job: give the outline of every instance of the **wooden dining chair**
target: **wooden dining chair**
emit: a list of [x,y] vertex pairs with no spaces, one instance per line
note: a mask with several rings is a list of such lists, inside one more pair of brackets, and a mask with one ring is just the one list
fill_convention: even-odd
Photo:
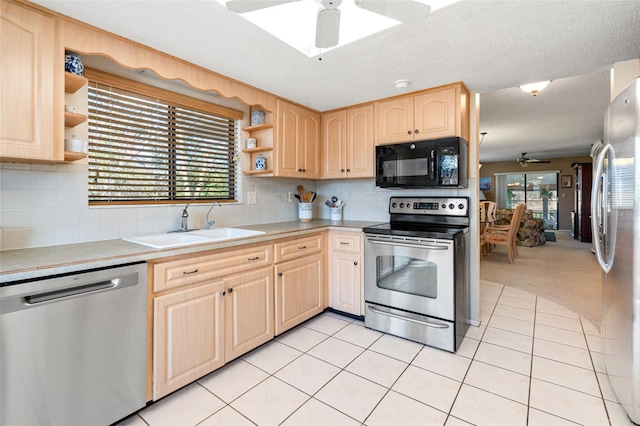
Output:
[[506,246],[509,263],[512,263],[517,255],[517,234],[526,204],[524,203],[517,206],[512,217],[509,225],[499,226],[492,226],[486,229],[481,239],[481,243],[495,245],[504,245]]

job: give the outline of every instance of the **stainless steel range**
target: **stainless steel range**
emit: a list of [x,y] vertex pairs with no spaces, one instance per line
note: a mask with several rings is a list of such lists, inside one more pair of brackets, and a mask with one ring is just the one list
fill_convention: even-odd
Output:
[[468,328],[469,308],[469,199],[465,197],[391,197],[389,202],[390,222],[365,228],[365,260],[364,269],[365,323],[367,327],[412,340],[452,352],[457,350]]

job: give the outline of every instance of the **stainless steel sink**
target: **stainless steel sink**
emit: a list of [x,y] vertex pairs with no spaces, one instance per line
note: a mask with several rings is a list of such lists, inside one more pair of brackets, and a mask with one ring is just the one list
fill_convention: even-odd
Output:
[[170,248],[198,244],[215,242],[262,234],[265,232],[261,231],[256,231],[238,228],[212,228],[214,229],[159,234],[130,237],[123,237],[122,240],[133,243],[153,248]]

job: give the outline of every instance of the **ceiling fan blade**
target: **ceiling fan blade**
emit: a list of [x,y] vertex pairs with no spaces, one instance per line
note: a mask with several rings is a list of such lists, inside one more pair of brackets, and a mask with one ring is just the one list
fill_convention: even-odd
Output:
[[229,10],[236,13],[246,13],[282,4],[294,2],[299,0],[231,0],[226,2],[226,5]]
[[316,29],[316,40],[315,45],[319,48],[329,48],[337,45],[339,41],[340,15],[340,11],[337,9],[323,9],[318,14]]
[[361,8],[399,21],[405,23],[411,24],[421,22],[427,18],[432,8],[428,5],[417,1],[407,0],[355,0],[355,5]]
[[529,163],[550,163],[550,161],[544,160],[530,159],[526,161]]

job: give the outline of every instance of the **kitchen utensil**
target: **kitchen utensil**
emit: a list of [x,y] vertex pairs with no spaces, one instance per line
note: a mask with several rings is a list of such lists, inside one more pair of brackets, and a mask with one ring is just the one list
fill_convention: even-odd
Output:
[[302,196],[304,192],[304,187],[302,185],[298,185],[297,188],[298,194],[300,194]]
[[332,203],[334,203],[338,201],[338,198],[336,196],[332,196],[331,199]]
[[310,202],[312,203],[315,199],[317,195],[316,192],[312,192],[312,196]]
[[294,197],[300,202],[302,202],[301,196],[298,194],[294,194]]
[[333,208],[333,205],[331,201],[330,200],[326,200],[325,202],[325,206],[326,205],[331,208],[332,206]]

